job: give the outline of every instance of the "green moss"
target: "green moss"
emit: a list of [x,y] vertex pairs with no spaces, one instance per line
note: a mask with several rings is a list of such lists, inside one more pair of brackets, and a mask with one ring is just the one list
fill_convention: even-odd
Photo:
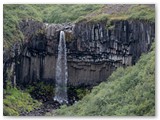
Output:
[[7,88],[9,89],[5,89],[4,92],[4,97],[3,101],[4,109],[4,113],[3,111],[4,116],[18,116],[21,114],[19,113],[25,112],[29,112],[41,106],[41,103],[31,98],[31,96],[29,95],[30,94],[21,90],[19,90],[16,88]]
[[142,55],[140,59],[136,65],[135,66],[131,66],[127,68],[119,68],[109,77],[107,81],[103,82],[99,85],[93,88],[90,94],[87,94],[84,98],[73,105],[68,107],[69,106],[63,106],[59,109],[53,112],[54,115],[78,116],[95,116],[93,115],[100,116],[111,116],[115,115],[120,116],[134,116],[132,115],[139,116],[154,116],[155,114],[155,54],[154,43],[151,50],[148,54],[146,54]]

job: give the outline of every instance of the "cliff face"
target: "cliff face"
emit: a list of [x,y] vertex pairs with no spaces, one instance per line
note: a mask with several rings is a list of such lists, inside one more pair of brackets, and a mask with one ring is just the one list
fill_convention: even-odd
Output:
[[5,58],[4,63],[4,76],[6,71],[11,71],[12,75],[17,84],[24,85],[31,84],[38,81],[53,82],[54,84],[55,78],[55,73],[59,36],[61,30],[65,31],[67,46],[68,72],[68,81],[69,85],[77,86],[80,85],[95,85],[100,82],[106,80],[109,75],[118,67],[123,66],[123,67],[135,64],[139,58],[141,54],[148,51],[151,45],[155,38],[155,27],[154,23],[146,22],[148,21],[115,20],[104,22],[105,21],[95,22],[90,22],[84,21],[73,24],[70,23],[66,24],[47,24],[30,20],[20,22],[20,29],[24,35],[24,41],[22,45],[16,44],[13,50],[14,55],[11,57],[6,57],[8,54],[4,54]]
[[124,67],[130,65],[135,64],[136,62],[139,58],[141,54],[148,51],[154,38],[154,24],[149,23],[144,21],[113,21],[108,23],[100,22],[96,23],[90,22],[81,22],[76,24],[74,28],[74,34],[75,39],[72,44],[71,47],[69,46],[68,58],[69,66],[69,79],[71,83],[78,84],[93,84],[106,80],[106,79],[117,67],[124,66]]

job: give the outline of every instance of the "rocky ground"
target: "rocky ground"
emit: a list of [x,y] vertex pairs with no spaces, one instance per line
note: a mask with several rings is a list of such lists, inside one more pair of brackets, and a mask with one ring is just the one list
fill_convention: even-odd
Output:
[[44,116],[47,114],[45,113],[50,113],[51,112],[55,109],[59,108],[60,106],[61,105],[57,102],[52,101],[48,101],[44,103],[43,104],[40,108],[39,108],[27,113],[23,113],[19,116]]
[[[41,100],[39,99],[41,101],[42,101],[43,101],[41,107],[38,108],[30,112],[21,113],[20,116],[45,116],[49,114],[49,113],[53,113],[53,110],[55,110],[59,108],[61,107],[59,106],[63,105],[58,103],[59,102],[53,101],[53,100],[49,98],[47,99],[47,96],[41,96]],[[66,105],[71,105],[75,103],[77,100],[78,102],[78,99],[76,95],[72,93],[73,94],[69,93],[69,101],[67,102],[70,102]],[[42,99],[42,98],[46,98],[46,99]]]
[[[59,108],[62,104],[60,104],[57,102],[53,100],[51,91],[47,92],[44,92],[45,85],[43,84],[42,83],[43,87],[44,88],[39,87],[40,85],[35,86],[33,92],[31,92],[31,97],[32,95],[33,99],[35,99],[42,102],[42,103],[41,107],[38,108],[30,112],[21,113],[20,116],[45,116],[46,114],[48,115],[49,113],[53,113],[54,110]],[[83,98],[85,94],[86,94],[84,89],[80,88],[82,89],[79,88],[80,91],[81,89],[81,98],[78,98],[76,91],[76,88],[72,87],[71,86],[69,90],[68,88],[68,104],[66,105],[72,105],[77,101],[80,99],[82,99],[82,96]],[[92,89],[89,87],[85,88],[88,89]]]

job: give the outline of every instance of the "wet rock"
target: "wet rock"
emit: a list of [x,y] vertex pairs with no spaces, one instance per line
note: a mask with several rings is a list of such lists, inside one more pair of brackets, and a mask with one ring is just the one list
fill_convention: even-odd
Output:
[[60,107],[60,104],[56,102],[52,101],[46,101],[48,102],[44,102],[41,107],[34,110],[30,112],[25,112],[20,114],[20,116],[45,116],[47,112],[48,113],[49,111],[49,113],[56,109]]

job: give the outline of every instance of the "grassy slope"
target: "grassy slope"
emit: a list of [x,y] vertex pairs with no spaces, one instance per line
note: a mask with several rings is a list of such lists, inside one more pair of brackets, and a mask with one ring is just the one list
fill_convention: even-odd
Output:
[[3,103],[4,103],[3,105],[4,109],[3,114],[6,116],[18,116],[21,114],[19,113],[25,112],[29,112],[36,108],[40,107],[41,103],[36,100],[32,99],[30,95],[29,94],[29,93],[19,90],[15,88],[9,88],[5,90],[4,89],[4,94]]
[[3,39],[4,44],[4,48],[7,48],[12,46],[15,41],[19,41],[23,40],[23,36],[21,32],[19,31],[18,26],[19,22],[23,19],[33,19],[37,20],[42,21],[41,17],[37,10],[33,7],[29,5],[18,5],[14,4],[16,5],[4,5],[3,12],[3,16],[4,16],[3,20],[4,24],[3,29],[4,41]]
[[[100,8],[102,8],[100,7],[104,5],[85,4],[76,4],[74,5],[53,5],[50,7],[44,10],[42,14],[45,16],[45,14],[43,14],[47,11],[49,13],[46,15],[47,16],[43,18],[44,20],[45,21],[51,23],[57,23],[72,22],[74,21],[81,16],[84,16]],[[49,9],[50,9],[52,10],[47,10]]]
[[108,115],[106,116],[117,115],[121,116],[126,115],[155,115],[155,54],[154,47],[152,47],[152,51],[147,54],[143,55],[136,65],[125,69],[121,68],[118,68],[109,78],[106,82],[103,82],[99,85],[93,88],[92,92],[86,96],[80,101],[72,106],[66,107],[68,106],[63,106],[54,113],[53,114],[57,115],[78,116],[87,116],[91,115],[91,116],[95,115],[102,116]]
[[83,20],[90,21],[96,21],[113,20],[144,20],[152,22],[155,22],[155,10],[153,6],[151,5],[106,5],[104,6],[100,9],[96,10],[90,14],[86,15],[88,16],[79,17],[76,22],[85,21]]

